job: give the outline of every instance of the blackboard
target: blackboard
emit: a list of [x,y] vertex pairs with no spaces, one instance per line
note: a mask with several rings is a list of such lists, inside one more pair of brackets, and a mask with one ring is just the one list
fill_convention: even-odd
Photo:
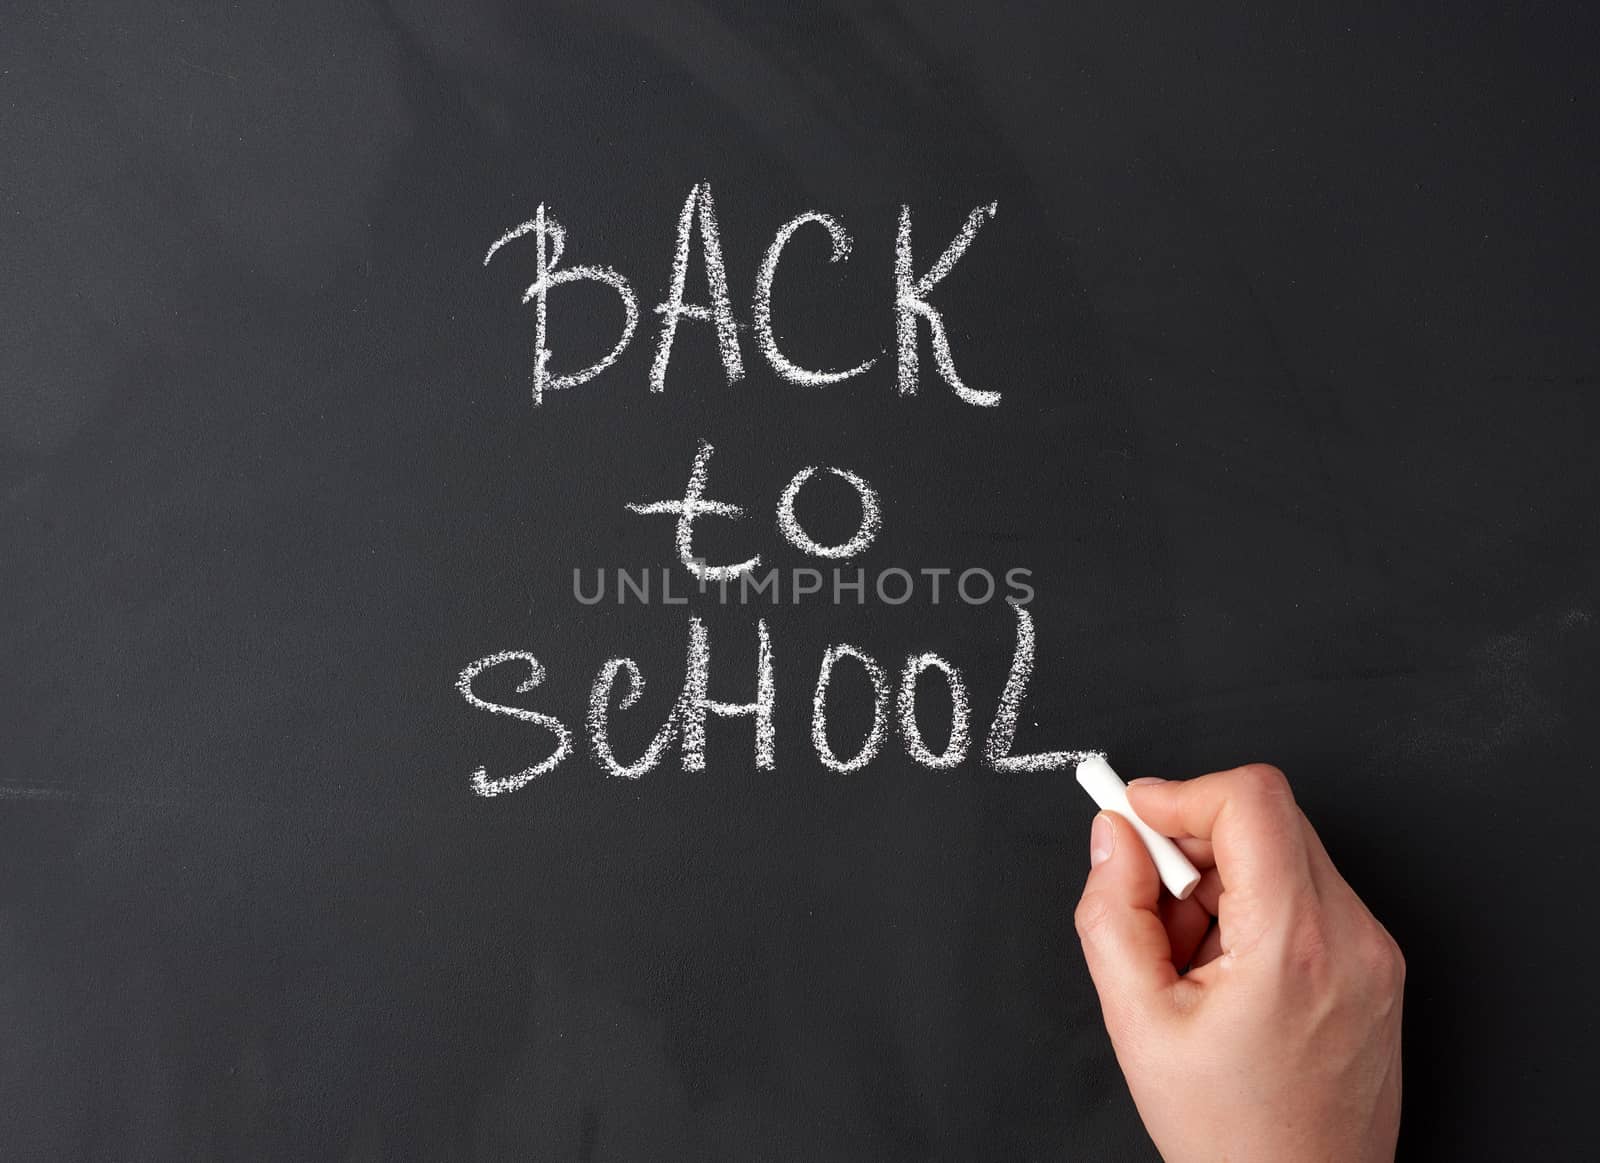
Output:
[[[1257,5],[325,3],[12,4],[0,42],[4,346],[0,351],[0,1151],[6,1158],[1151,1159],[1114,1062],[1071,926],[1093,810],[1067,773],[984,761],[1026,611],[1035,658],[1009,750],[1104,749],[1126,774],[1187,775],[1257,759],[1283,766],[1336,861],[1408,953],[1404,1158],[1579,1158],[1598,1002],[1585,984],[1596,769],[1582,733],[1599,702],[1595,434],[1598,430],[1594,15],[1578,6],[1374,13]],[[609,268],[638,299],[632,342],[588,383],[534,393],[539,221],[557,269]],[[703,445],[707,514],[691,530],[701,561],[907,573],[916,592],[728,601],[689,586],[672,514],[628,508],[683,499]],[[625,766],[674,712],[696,623],[707,639],[710,702],[757,699],[759,622],[770,639],[773,753],[761,762],[759,715],[707,715],[700,771],[679,731],[638,779],[608,774],[590,747],[590,690],[607,659],[633,660],[611,673],[608,738]],[[811,734],[819,667],[835,643],[875,660],[891,693],[877,755],[852,771],[825,765]],[[972,728],[959,765],[917,762],[898,720],[901,666],[926,651],[960,669]],[[568,375],[603,357],[625,321],[616,286],[589,278],[547,288],[549,375]],[[685,204],[690,212],[684,304],[709,304],[705,212],[713,206],[733,326],[682,315],[659,392],[651,386]],[[872,727],[870,666],[836,658],[823,735],[844,768]],[[792,383],[764,353],[755,292],[776,232],[810,213],[799,225],[773,268],[772,339],[795,367],[861,373],[838,383]],[[864,485],[879,519],[859,554],[818,558],[779,527],[786,488],[798,529],[826,549],[862,528]],[[953,709],[931,663],[912,715],[936,759]],[[937,366],[929,319],[897,297],[904,220],[913,292],[944,328],[965,399]],[[652,599],[581,601],[579,588],[614,570],[648,573]],[[466,700],[559,718],[571,754],[515,789],[504,781],[553,753],[551,729]],[[992,601],[950,596],[969,569],[999,579]],[[971,246],[920,292],[942,249],[972,222]],[[919,370],[903,392],[905,315]]]

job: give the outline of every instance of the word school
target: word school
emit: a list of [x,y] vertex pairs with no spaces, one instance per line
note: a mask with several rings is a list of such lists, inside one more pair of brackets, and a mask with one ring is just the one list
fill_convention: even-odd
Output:
[[[755,768],[770,772],[775,766],[777,687],[771,638],[764,619],[757,622],[756,696],[750,703],[728,703],[710,697],[710,648],[706,628],[699,618],[691,617],[683,687],[666,719],[639,758],[627,763],[616,755],[609,736],[612,711],[632,708],[643,694],[644,678],[636,661],[625,657],[608,659],[599,667],[591,688],[586,724],[590,750],[596,764],[611,776],[637,779],[658,767],[676,742],[686,773],[706,770],[706,727],[709,716],[753,719]],[[891,684],[888,672],[876,659],[856,646],[841,643],[828,646],[821,660],[812,700],[811,740],[819,761],[832,772],[851,773],[866,767],[878,756],[890,733]],[[971,741],[971,702],[961,670],[937,654],[925,653],[905,658],[894,692],[897,732],[906,753],[914,762],[932,769],[953,769],[966,759]],[[573,731],[557,716],[483,698],[474,687],[479,677],[492,669],[517,664],[526,675],[514,690],[527,695],[545,682],[545,668],[533,653],[510,649],[481,658],[463,668],[455,685],[467,703],[480,710],[530,723],[549,735],[553,744],[544,758],[513,774],[494,777],[481,765],[469,778],[474,792],[487,798],[514,791],[561,766],[574,750]],[[983,748],[983,763],[1000,772],[1033,772],[1073,768],[1096,751],[1057,751],[1012,755],[1017,721],[1032,673],[1036,638],[1030,614],[1016,604],[1017,629],[1012,661]],[[871,728],[853,756],[840,757],[830,744],[827,723],[831,680],[835,667],[847,658],[866,674],[873,692]],[[930,669],[942,674],[950,703],[950,725],[943,751],[933,752],[920,732],[916,711],[920,676]],[[624,680],[620,697],[616,697],[619,676]]]
[[[612,267],[597,265],[559,266],[566,249],[567,232],[542,202],[532,218],[508,230],[490,246],[483,262],[486,267],[505,246],[525,237],[532,236],[536,276],[521,298],[534,306],[534,364],[531,377],[532,403],[539,406],[546,392],[577,387],[602,373],[619,358],[634,337],[640,314],[638,298],[629,280]],[[667,298],[653,309],[660,317],[660,331],[648,381],[650,392],[664,392],[672,349],[680,322],[690,320],[713,326],[723,369],[730,385],[744,377],[744,356],[732,304],[713,197],[709,182],[693,186],[680,212]],[[893,287],[896,340],[896,383],[900,395],[915,395],[919,385],[918,319],[928,326],[936,371],[959,399],[971,405],[989,407],[999,405],[1001,393],[968,386],[957,372],[943,317],[928,297],[971,245],[982,225],[997,214],[997,202],[972,209],[960,230],[923,275],[914,276],[911,207],[901,205],[896,236]],[[789,240],[808,224],[828,233],[831,263],[848,260],[852,239],[838,219],[824,213],[806,211],[780,226],[757,271],[751,315],[757,347],[778,378],[801,387],[835,384],[864,374],[878,362],[877,355],[844,370],[816,370],[795,364],[780,349],[772,316],[772,289]],[[552,374],[548,330],[548,296],[557,286],[586,281],[609,287],[619,298],[624,317],[621,333],[609,353],[580,371]],[[697,228],[710,303],[694,304],[684,302],[692,244]]]

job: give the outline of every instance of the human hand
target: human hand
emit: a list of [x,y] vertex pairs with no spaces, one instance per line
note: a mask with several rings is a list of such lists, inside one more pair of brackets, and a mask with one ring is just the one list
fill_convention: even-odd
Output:
[[1096,815],[1091,836],[1091,870],[1074,918],[1111,1040],[1139,1113],[1166,1163],[1225,1160],[1229,1163],[1389,1163],[1394,1156],[1400,1116],[1401,1076],[1400,1027],[1405,966],[1399,948],[1336,870],[1279,770],[1251,765],[1186,781],[1136,781],[1129,786],[1130,803],[1146,824],[1174,839],[1204,876],[1187,901],[1163,897],[1155,866],[1129,822],[1109,812]]

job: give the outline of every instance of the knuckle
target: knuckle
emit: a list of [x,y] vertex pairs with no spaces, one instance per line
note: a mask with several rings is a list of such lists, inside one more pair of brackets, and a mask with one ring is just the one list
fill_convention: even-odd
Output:
[[1074,912],[1074,924],[1080,941],[1087,942],[1103,926],[1109,915],[1109,905],[1099,893],[1085,893],[1080,900]]
[[1381,951],[1379,958],[1379,966],[1386,984],[1393,990],[1398,991],[1403,988],[1406,975],[1406,962],[1402,951],[1389,933],[1380,926],[1379,947]]
[[1284,773],[1276,767],[1268,764],[1252,763],[1237,769],[1237,780],[1243,790],[1248,794],[1261,799],[1286,798],[1292,800],[1292,791]]
[[1370,932],[1361,939],[1357,950],[1359,964],[1368,976],[1376,980],[1381,980],[1387,977],[1391,968],[1392,960],[1388,944],[1381,935],[1375,932]]
[[1359,939],[1357,950],[1358,971],[1370,993],[1392,999],[1402,993],[1405,977],[1405,961],[1399,946],[1381,924],[1373,920]]

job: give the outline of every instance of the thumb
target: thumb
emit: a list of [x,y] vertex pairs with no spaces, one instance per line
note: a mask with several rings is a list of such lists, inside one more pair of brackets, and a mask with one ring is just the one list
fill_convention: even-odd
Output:
[[1157,870],[1132,825],[1113,812],[1100,812],[1095,818],[1091,834],[1091,870],[1075,914],[1075,923],[1088,967],[1101,1003],[1108,1029],[1115,1040],[1119,1030],[1134,1020],[1178,980],[1168,936],[1157,909],[1161,886]]

